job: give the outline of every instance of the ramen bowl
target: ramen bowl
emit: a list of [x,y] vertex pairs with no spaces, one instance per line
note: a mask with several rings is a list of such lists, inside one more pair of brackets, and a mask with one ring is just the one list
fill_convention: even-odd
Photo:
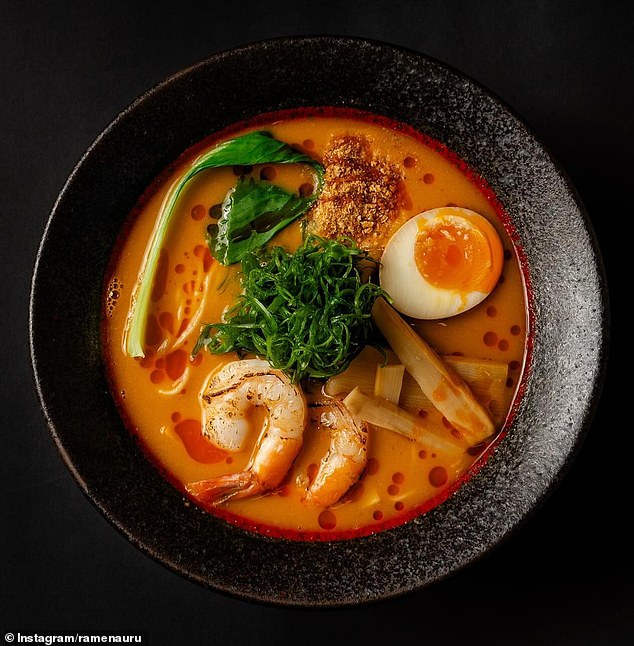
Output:
[[[318,37],[271,40],[220,53],[167,79],[132,103],[101,133],[76,166],[53,207],[37,257],[31,295],[31,348],[36,384],[49,429],[64,460],[82,490],[102,514],[139,549],[178,574],[209,588],[245,599],[280,605],[321,607],[349,605],[390,598],[427,586],[470,564],[508,537],[541,503],[563,477],[590,424],[602,382],[607,344],[607,299],[600,257],[587,215],[564,173],[527,127],[508,107],[473,80],[422,54],[375,42],[350,38]],[[373,113],[418,130],[452,151],[491,190],[508,215],[526,286],[529,322],[526,364],[512,418],[482,461],[438,506],[401,524],[375,533],[339,540],[296,540],[238,527],[194,505],[155,466],[126,427],[110,391],[100,338],[104,283],[112,253],[126,219],[145,189],[186,150],[212,134],[258,115],[318,106],[349,109]]]

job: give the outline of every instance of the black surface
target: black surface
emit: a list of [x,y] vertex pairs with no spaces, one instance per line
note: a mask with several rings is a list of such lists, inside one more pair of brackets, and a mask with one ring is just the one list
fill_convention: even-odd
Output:
[[[631,39],[634,11],[625,4],[488,2],[348,3],[345,9],[336,5],[245,3],[222,6],[128,7],[126,3],[77,2],[5,5],[0,23],[0,115],[2,119],[2,158],[0,162],[2,273],[7,295],[0,310],[3,423],[0,640],[6,632],[143,631],[152,644],[330,643],[389,640],[441,640],[447,644],[629,644],[634,642],[634,602],[631,540],[629,535],[631,430],[627,397],[620,399],[628,378],[617,379],[618,369],[628,370],[624,314],[626,265],[630,207],[634,46]],[[603,250],[613,304],[612,355],[604,394],[592,429],[573,468],[553,496],[524,529],[488,557],[449,580],[407,597],[365,608],[331,611],[278,610],[237,601],[205,590],[174,575],[140,553],[111,528],[82,495],[57,454],[37,404],[28,360],[27,309],[30,275],[40,235],[58,190],[84,150],[122,107],[163,77],[216,51],[268,37],[311,33],[347,34],[382,39],[427,53],[473,76],[509,103],[532,127],[566,169],[585,202]]]

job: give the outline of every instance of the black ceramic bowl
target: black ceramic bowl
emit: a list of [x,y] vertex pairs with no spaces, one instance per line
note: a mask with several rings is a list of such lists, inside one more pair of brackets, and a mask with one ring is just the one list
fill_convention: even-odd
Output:
[[[598,250],[583,207],[560,169],[519,118],[476,82],[420,54],[376,42],[329,37],[274,40],[220,53],[176,75],[143,95],[113,121],[79,161],[53,208],[37,258],[31,299],[31,348],[37,386],[46,419],[65,462],[90,501],[136,546],[173,570],[205,586],[248,599],[288,605],[336,606],[386,598],[425,586],[470,563],[501,541],[538,506],[564,473],[589,424],[601,383],[606,351],[606,292]],[[524,256],[533,318],[532,351],[521,402],[511,428],[481,469],[439,507],[401,526],[371,536],[335,542],[297,542],[250,533],[206,513],[186,501],[144,456],[120,419],[107,386],[100,346],[100,302],[107,263],[124,219],[149,183],[188,147],[228,125],[261,113],[303,106],[345,106],[378,113],[414,127],[448,146],[488,182],[511,218]]]

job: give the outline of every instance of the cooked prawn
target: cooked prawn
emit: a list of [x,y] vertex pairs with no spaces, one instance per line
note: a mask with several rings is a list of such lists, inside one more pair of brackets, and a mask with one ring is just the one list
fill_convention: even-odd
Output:
[[321,424],[330,430],[330,444],[328,452],[322,459],[318,470],[304,497],[304,501],[310,504],[325,506],[333,505],[357,482],[365,467],[367,460],[367,428],[364,422],[353,417],[341,401],[333,399],[312,402],[310,406],[320,413]]
[[203,434],[215,445],[230,451],[237,451],[241,449],[247,437],[249,429],[248,414],[252,407],[264,406],[267,414],[247,467],[244,471],[188,484],[186,490],[202,502],[216,504],[231,498],[243,498],[250,497],[277,487],[285,477],[303,444],[303,435],[307,420],[307,407],[304,395],[300,387],[292,384],[285,374],[272,368],[266,361],[252,359],[231,362],[213,375],[201,396],[203,407]]

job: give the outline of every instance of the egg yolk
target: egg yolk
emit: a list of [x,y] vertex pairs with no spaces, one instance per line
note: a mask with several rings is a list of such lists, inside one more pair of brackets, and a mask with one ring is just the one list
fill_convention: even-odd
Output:
[[467,223],[463,224],[448,220],[421,227],[415,240],[414,255],[417,268],[426,281],[436,287],[465,293],[475,291],[488,293],[493,289],[500,273],[502,257],[502,250],[494,247],[495,243],[500,247],[496,232],[489,232]]

